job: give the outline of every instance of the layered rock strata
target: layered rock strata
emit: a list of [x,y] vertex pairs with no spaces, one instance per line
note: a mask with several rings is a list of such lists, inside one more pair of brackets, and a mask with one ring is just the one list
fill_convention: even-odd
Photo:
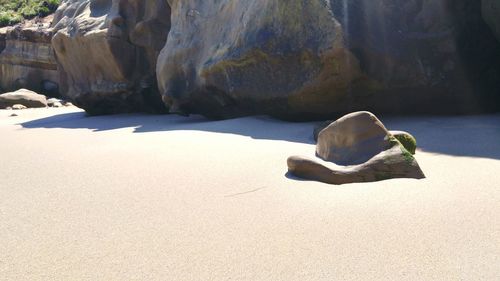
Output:
[[52,96],[56,96],[60,93],[58,87],[59,81],[59,75],[56,61],[51,44],[52,35],[52,31],[48,26],[48,22],[33,22],[29,24],[6,28],[2,28],[0,32],[0,87],[5,91],[11,91],[23,88],[29,89],[37,92]]

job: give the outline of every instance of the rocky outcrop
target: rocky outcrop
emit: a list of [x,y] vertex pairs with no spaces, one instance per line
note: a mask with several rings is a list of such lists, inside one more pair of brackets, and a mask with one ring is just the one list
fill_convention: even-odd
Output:
[[75,104],[94,114],[139,111],[159,110],[163,108],[157,89],[155,70],[158,53],[164,45],[170,28],[170,8],[166,0],[67,0],[61,4],[55,15],[53,26],[57,31],[52,40],[61,72],[61,88],[66,98],[73,100]]
[[47,19],[44,21],[32,22],[14,27],[4,28],[0,32],[0,88],[6,91],[11,91],[24,88],[52,96],[56,96],[60,93],[58,87],[59,81],[59,75],[57,69],[57,65],[51,44],[52,30],[47,26],[51,21]]
[[500,40],[500,1],[498,0],[482,0],[482,11],[483,17],[486,22],[490,27],[496,36],[497,39]]
[[172,28],[166,45],[159,57],[157,68],[159,87],[165,103],[175,112],[197,112],[220,118],[252,113],[266,113],[280,117],[299,118],[336,115],[342,112],[369,109],[379,112],[419,113],[428,112],[470,112],[483,110],[498,99],[499,86],[496,81],[500,76],[499,46],[482,20],[479,0],[461,0],[459,5],[453,5],[450,0],[424,1],[393,0],[389,1],[372,0],[332,1],[313,0],[262,1],[171,0],[172,14]]
[[420,179],[425,177],[414,157],[385,127],[374,115],[368,112],[356,112],[347,115],[332,123],[319,133],[316,149],[318,158],[295,156],[290,157],[287,161],[289,172],[302,178],[333,184],[340,184],[377,181],[398,178],[413,178]]
[[161,111],[167,109],[179,113],[200,113],[215,118],[225,118],[251,114],[267,114],[287,119],[336,118],[344,113],[359,110],[396,113],[458,113],[498,110],[500,102],[500,45],[483,19],[496,31],[496,2],[489,0],[383,0],[252,0],[244,1],[222,0],[64,0],[55,15],[51,28],[23,28],[0,36],[0,88],[12,89],[26,87],[44,93],[60,91],[66,98],[93,114],[139,111]]
[[5,93],[0,95],[0,109],[9,107],[13,107],[15,105],[20,104],[26,107],[32,108],[47,107],[47,101],[46,96],[38,94],[32,91],[25,89],[21,89],[14,92]]
[[159,86],[165,102],[173,111],[199,112],[212,117],[221,118],[254,113],[265,113],[282,116],[306,113],[326,114],[335,110],[335,106],[348,96],[351,84],[364,83],[357,60],[347,48],[341,24],[337,21],[324,1],[317,0],[307,1],[294,0],[288,1],[228,1],[172,0],[172,28],[166,45],[159,57],[157,69]]

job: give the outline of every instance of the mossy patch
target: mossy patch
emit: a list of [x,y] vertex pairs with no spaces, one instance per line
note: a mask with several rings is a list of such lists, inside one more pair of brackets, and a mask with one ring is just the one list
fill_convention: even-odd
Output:
[[403,146],[407,151],[414,155],[416,153],[417,143],[416,139],[412,136],[409,134],[397,134],[393,136],[403,145]]
[[378,181],[382,181],[392,179],[393,177],[390,173],[382,172],[378,172],[376,173],[375,174],[375,180]]
[[414,158],[412,154],[402,146],[401,147],[402,155],[406,162],[410,164],[414,162]]

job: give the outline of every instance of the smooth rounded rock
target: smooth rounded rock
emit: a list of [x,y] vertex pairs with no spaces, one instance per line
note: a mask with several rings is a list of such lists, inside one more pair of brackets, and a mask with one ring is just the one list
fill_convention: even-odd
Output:
[[0,95],[0,108],[5,108],[10,106],[11,107],[16,104],[21,104],[29,108],[47,107],[47,100],[46,96],[38,94],[32,91],[25,89],[21,89],[14,92],[5,93]]
[[[320,131],[316,147],[317,157],[291,156],[287,161],[288,169],[290,173],[301,178],[332,184],[341,184],[361,182],[370,182],[398,178],[410,178],[421,179],[426,177],[413,156],[394,135],[390,133],[376,116],[369,112],[364,111],[349,114],[335,121]],[[393,132],[404,141],[412,135],[404,132]]]
[[355,165],[365,162],[377,154],[387,149],[391,146],[389,139],[389,132],[377,117],[369,112],[364,111],[349,114],[332,123],[318,134],[318,141],[316,150],[318,157],[326,161],[330,161],[340,165]]

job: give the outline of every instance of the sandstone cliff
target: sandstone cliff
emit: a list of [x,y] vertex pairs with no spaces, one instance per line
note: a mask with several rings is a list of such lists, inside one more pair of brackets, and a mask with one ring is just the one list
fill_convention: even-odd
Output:
[[2,28],[0,32],[0,88],[6,91],[11,91],[23,88],[28,89],[51,96],[57,96],[58,92],[59,74],[57,70],[57,65],[51,43],[53,33],[46,22],[40,22],[36,23],[32,22],[21,26]]
[[135,111],[161,110],[164,108],[158,95],[155,72],[157,55],[164,45],[170,26],[170,10],[168,4],[163,0],[138,0],[122,1],[100,0],[70,0],[63,3],[56,12],[53,27],[57,31],[52,40],[52,44],[55,50],[60,68],[61,80],[61,88],[65,96],[73,100],[78,105],[95,114]]
[[268,114],[282,118],[297,119],[336,117],[345,112],[367,110],[379,113],[461,113],[500,110],[500,43],[494,35],[498,30],[498,1],[488,0],[309,0],[64,0],[56,13],[51,27],[35,34],[28,29],[5,34],[5,43],[0,32],[0,88],[23,87],[33,89],[57,87],[64,96],[93,114],[139,111],[168,111],[179,113],[199,113],[215,118],[226,118],[251,114]]

